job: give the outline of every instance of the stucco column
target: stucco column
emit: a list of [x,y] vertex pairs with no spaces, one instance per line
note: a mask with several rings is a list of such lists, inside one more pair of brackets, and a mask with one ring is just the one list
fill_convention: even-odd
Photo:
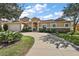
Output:
[[33,21],[31,24],[32,30],[33,32]]
[[4,30],[3,25],[5,24],[1,23],[2,30]]
[[50,21],[49,28],[51,32],[51,23]]
[[70,29],[72,32],[73,28],[73,22],[71,22]]
[[40,21],[38,21],[38,26],[37,31],[39,31],[39,25]]

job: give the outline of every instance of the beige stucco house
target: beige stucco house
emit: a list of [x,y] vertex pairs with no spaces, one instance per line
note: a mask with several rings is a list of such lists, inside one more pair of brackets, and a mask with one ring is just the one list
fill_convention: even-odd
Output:
[[[50,19],[52,20],[41,20],[38,18],[35,17],[30,20],[25,19],[21,19],[20,21],[23,25],[27,25],[27,27],[30,27],[32,31],[39,31],[40,29],[47,28],[44,30],[47,30],[50,29],[48,30],[55,29],[58,31],[68,31],[72,30],[73,26],[72,25],[72,21],[68,21],[64,19],[59,19],[61,18],[54,20]],[[25,22],[25,20],[26,20],[26,21]]]
[[21,31],[22,31],[23,27],[25,26],[30,27],[32,31],[39,31],[41,29],[45,28],[45,30],[49,30],[54,29],[57,31],[68,31],[73,30],[73,25],[72,21],[68,21],[64,19],[58,18],[60,19],[52,20],[53,19],[47,20],[41,20],[38,18],[34,17],[34,18],[27,20],[29,19],[23,19],[25,18],[18,20],[20,21],[14,22],[0,22],[0,25],[3,27],[4,24],[6,24],[8,25],[8,30],[14,31],[18,31],[16,32]]

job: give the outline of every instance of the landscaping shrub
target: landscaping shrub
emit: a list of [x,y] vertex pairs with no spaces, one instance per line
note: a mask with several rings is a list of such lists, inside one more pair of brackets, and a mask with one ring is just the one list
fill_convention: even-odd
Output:
[[22,32],[28,32],[28,29],[27,28],[23,28]]
[[2,28],[0,24],[0,31],[2,31]]
[[40,28],[39,27],[39,32],[44,32],[44,29]]
[[51,31],[51,33],[56,33],[56,29],[52,28]]
[[79,35],[79,32],[75,32],[74,35]]
[[64,37],[63,38],[68,41],[70,41],[71,37],[70,35],[66,34],[62,36]]
[[48,27],[46,31],[47,33],[51,33],[50,29]]
[[69,32],[66,34],[73,35],[73,32]]
[[23,30],[22,28],[22,32],[31,32],[32,31],[30,26],[29,28],[28,25],[24,25]]
[[7,31],[3,31],[5,32],[0,32],[0,44],[6,44],[7,46],[7,44],[15,42],[21,39],[22,36],[23,35],[17,32]]
[[5,36],[3,32],[0,32],[0,45],[5,38],[3,37]]
[[77,45],[79,45],[79,36],[76,36],[72,35],[71,38],[71,42]]
[[24,27],[22,31],[23,32],[31,32],[32,31],[30,27]]
[[21,39],[22,36],[23,35],[18,32],[14,32],[13,35],[13,39],[16,40],[16,41]]
[[67,33],[69,34],[62,33],[58,33],[57,36],[63,38],[68,41],[74,43],[75,45],[79,45],[79,36],[77,35],[71,35],[72,32]]

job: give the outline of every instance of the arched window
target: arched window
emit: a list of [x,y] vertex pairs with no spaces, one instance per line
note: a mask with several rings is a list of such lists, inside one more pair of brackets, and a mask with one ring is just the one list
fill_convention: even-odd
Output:
[[56,27],[56,23],[54,23],[53,22],[52,27]]

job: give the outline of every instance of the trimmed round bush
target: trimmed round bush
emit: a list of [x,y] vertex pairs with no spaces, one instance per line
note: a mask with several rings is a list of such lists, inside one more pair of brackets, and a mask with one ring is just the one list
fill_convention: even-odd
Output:
[[6,24],[3,25],[4,31],[7,31],[8,29],[8,25]]

